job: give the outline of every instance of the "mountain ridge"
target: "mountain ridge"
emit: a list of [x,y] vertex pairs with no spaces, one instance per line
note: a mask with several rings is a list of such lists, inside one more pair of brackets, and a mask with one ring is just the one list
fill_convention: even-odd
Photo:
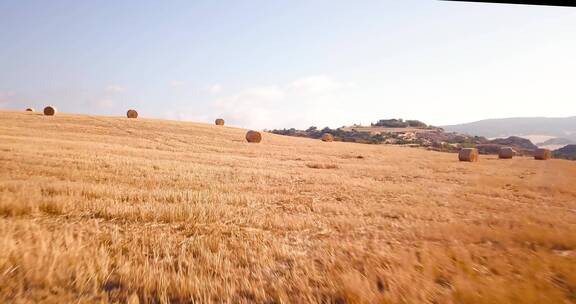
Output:
[[445,130],[449,131],[488,137],[488,138],[516,136],[544,135],[559,138],[564,138],[570,140],[570,142],[576,143],[576,116],[570,116],[566,117],[521,117],[503,118],[487,119],[466,123],[442,126]]

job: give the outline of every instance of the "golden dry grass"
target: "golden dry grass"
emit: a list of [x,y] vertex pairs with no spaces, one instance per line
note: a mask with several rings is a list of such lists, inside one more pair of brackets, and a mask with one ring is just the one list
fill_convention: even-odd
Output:
[[157,303],[217,302],[306,303],[572,303],[576,301],[576,162],[559,160],[541,161],[520,157],[505,161],[483,156],[478,163],[459,163],[457,155],[400,147],[336,142],[327,146],[318,140],[264,134],[265,139],[259,146],[245,142],[245,130],[200,124],[154,120],[62,115],[51,117],[35,114],[0,112],[0,303],[126,302]]

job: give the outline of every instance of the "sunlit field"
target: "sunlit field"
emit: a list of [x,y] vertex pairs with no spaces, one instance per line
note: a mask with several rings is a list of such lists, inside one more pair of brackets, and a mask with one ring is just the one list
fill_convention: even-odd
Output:
[[0,112],[0,303],[88,303],[92,302],[169,303],[251,302],[268,303],[576,303],[576,162],[561,160],[537,161],[527,157],[503,160],[483,155],[478,163],[458,162],[458,155],[397,146],[353,144],[281,136],[265,133],[260,144],[246,143],[243,129],[196,123],[59,114],[50,118],[37,113]]

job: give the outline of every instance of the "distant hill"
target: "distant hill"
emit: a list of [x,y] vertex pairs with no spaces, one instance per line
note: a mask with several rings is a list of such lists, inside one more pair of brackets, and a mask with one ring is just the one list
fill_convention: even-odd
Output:
[[562,158],[572,160],[576,160],[576,145],[568,145],[560,149],[554,151],[554,157],[557,158]]
[[[444,130],[455,132],[488,137],[489,138],[518,136],[532,139],[537,145],[547,145],[553,142],[565,145],[570,144],[576,144],[576,116],[571,117],[561,118],[530,117],[522,118],[490,119],[456,125],[443,126]],[[544,139],[540,141],[535,139],[539,137]],[[552,139],[552,141],[545,142]]]
[[415,120],[389,119],[383,119],[368,126],[356,125],[343,127],[336,129],[331,129],[327,127],[322,129],[312,126],[305,130],[298,130],[294,128],[268,131],[275,134],[290,136],[320,139],[324,133],[331,133],[336,141],[352,142],[370,144],[384,144],[405,145],[413,147],[421,147],[430,150],[449,152],[458,152],[461,148],[476,147],[481,154],[498,154],[501,147],[511,147],[515,149],[518,155],[532,155],[533,150],[537,148],[529,139],[515,136],[490,140],[484,137],[445,131],[444,129],[428,125],[422,122]]

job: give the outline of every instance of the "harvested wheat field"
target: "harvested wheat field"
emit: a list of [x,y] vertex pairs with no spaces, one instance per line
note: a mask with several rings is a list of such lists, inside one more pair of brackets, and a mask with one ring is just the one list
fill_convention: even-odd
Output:
[[129,121],[124,118],[97,117],[61,114],[48,118],[39,113],[0,112],[0,303],[92,303],[122,302],[159,303],[219,302],[298,303],[572,303],[576,302],[576,163],[562,160],[539,161],[524,157],[503,161],[494,156],[482,156],[478,163],[459,162],[457,155],[403,147],[335,142],[329,145],[317,140],[264,134],[265,139],[260,145],[246,143],[246,130],[202,124],[143,119]]

